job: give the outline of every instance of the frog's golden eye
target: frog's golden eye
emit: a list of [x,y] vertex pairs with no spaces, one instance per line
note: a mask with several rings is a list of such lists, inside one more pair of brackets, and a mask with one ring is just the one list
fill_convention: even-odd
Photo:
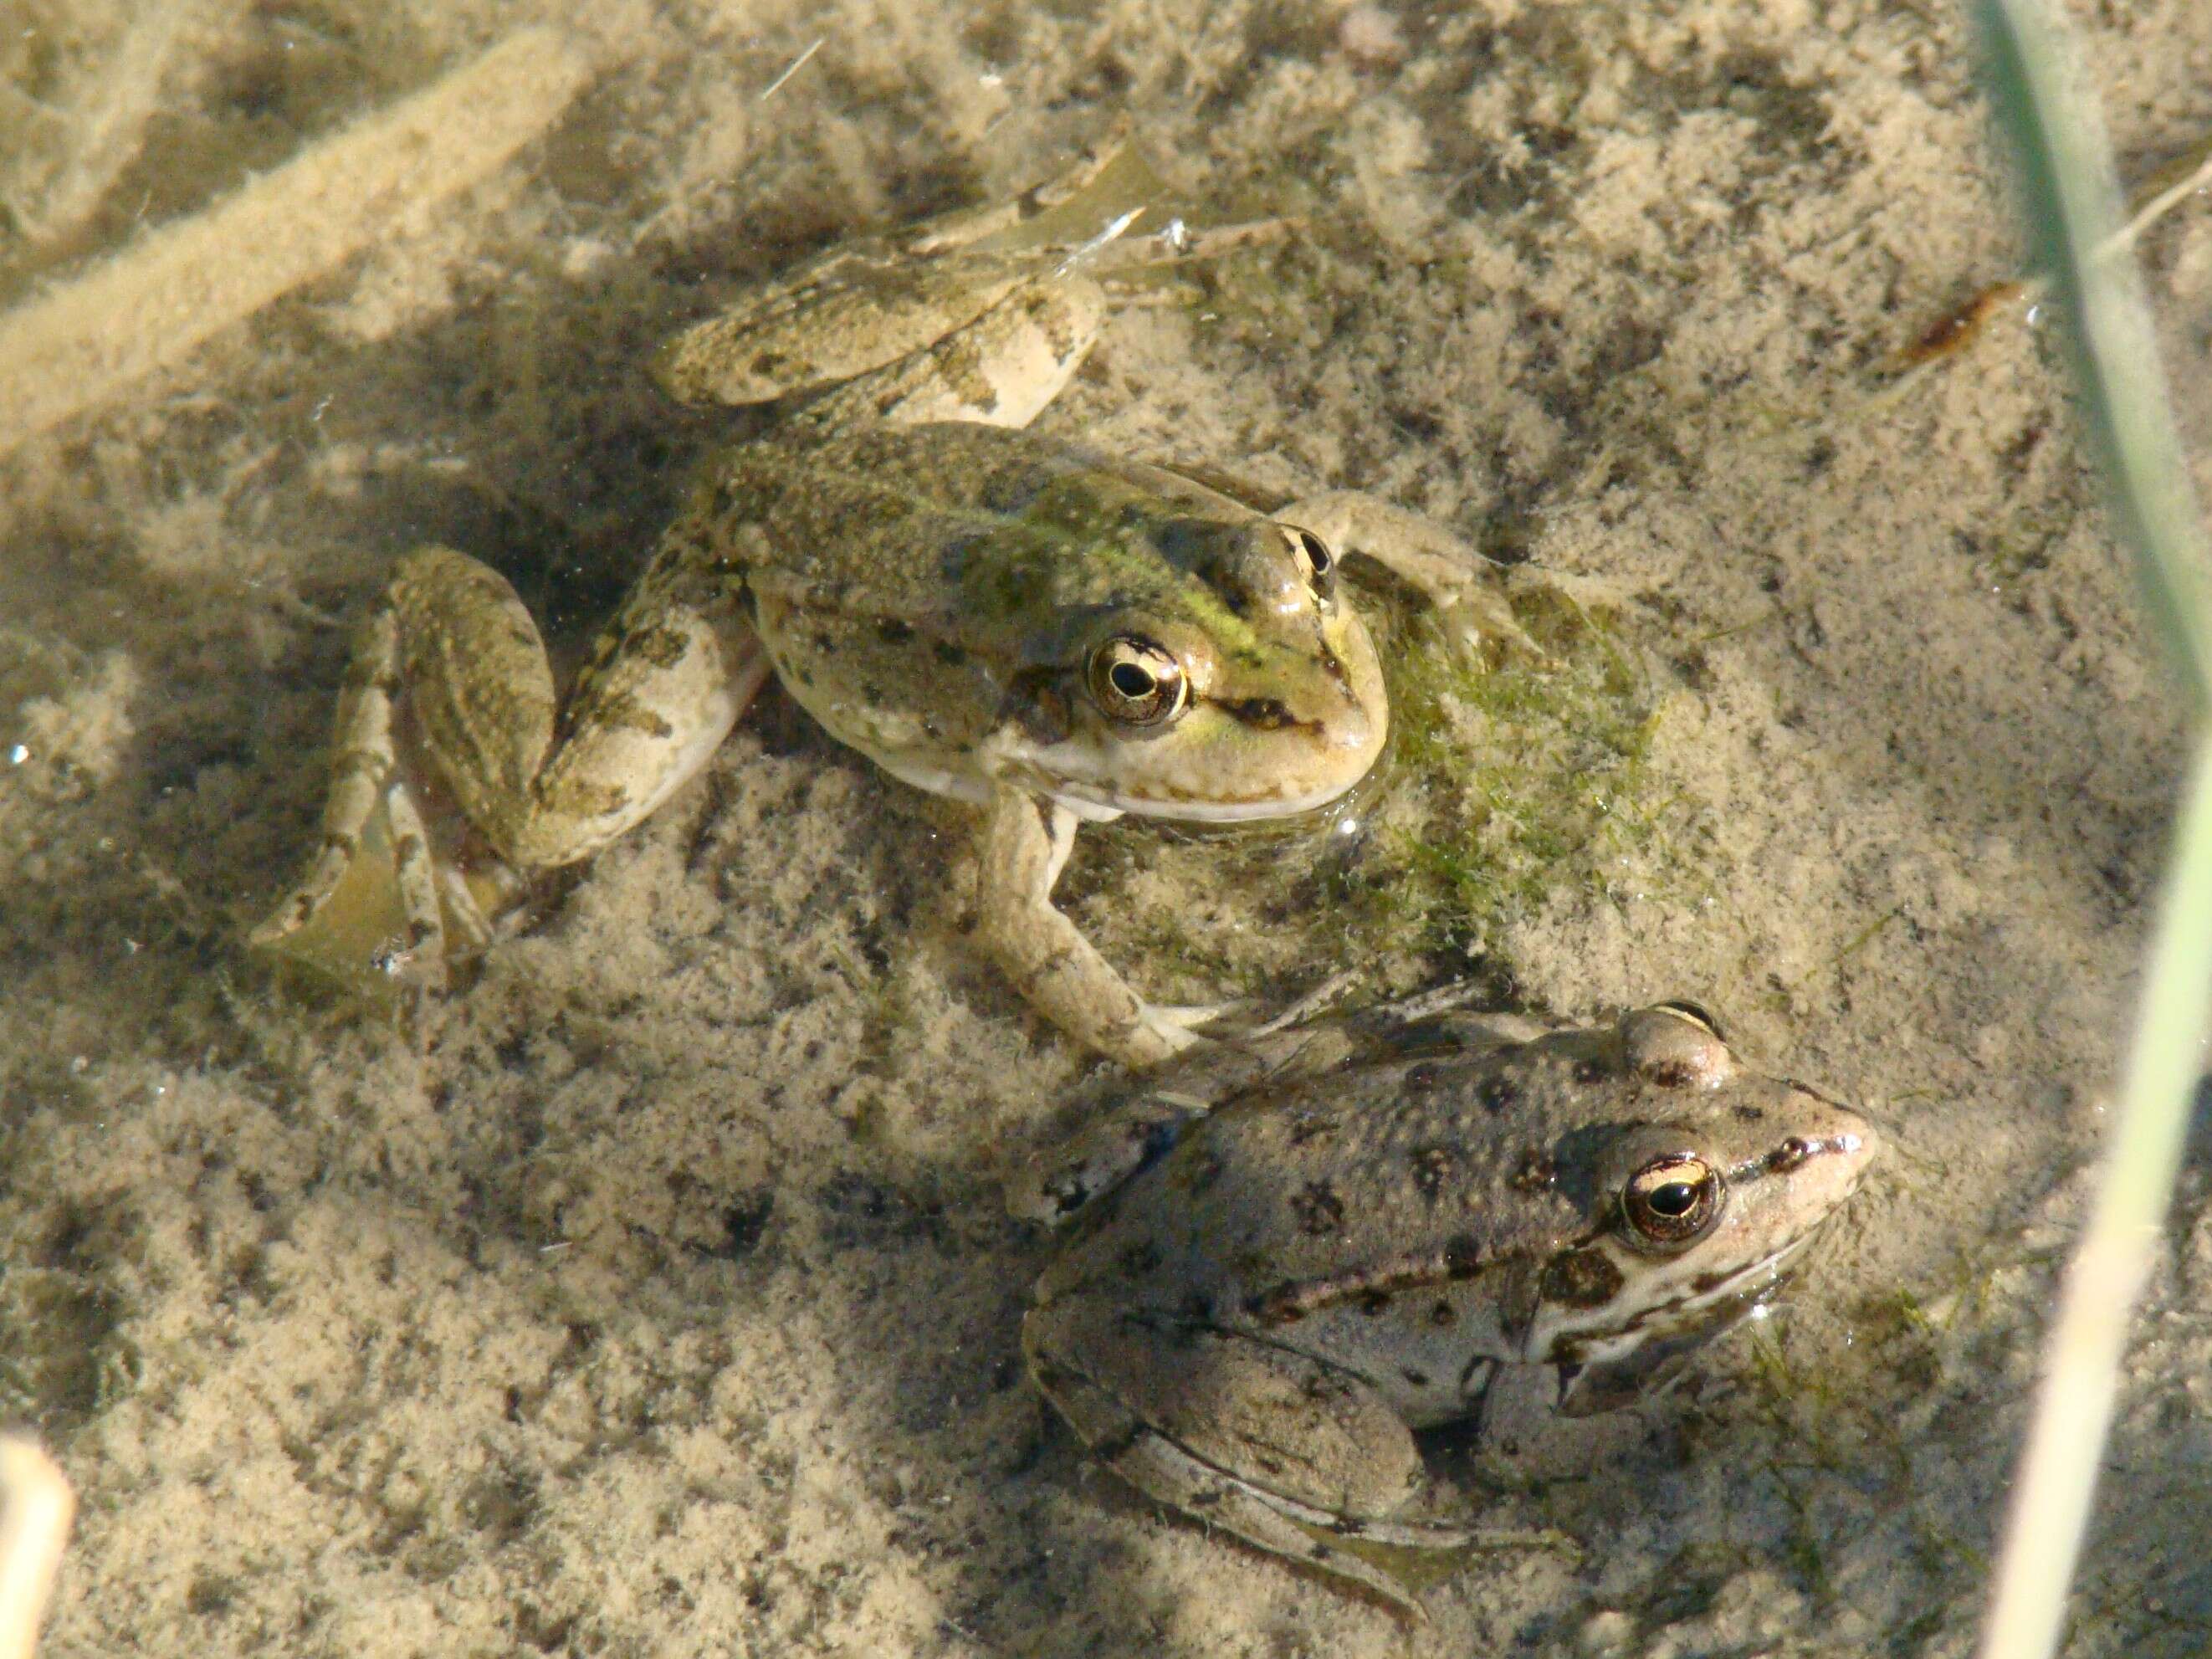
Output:
[[1325,604],[1334,598],[1336,584],[1336,560],[1326,543],[1316,533],[1299,526],[1289,526],[1285,529],[1304,556],[1308,568],[1308,583],[1316,596]]
[[1721,1177],[1711,1165],[1694,1157],[1671,1155],[1652,1160],[1630,1177],[1623,1191],[1623,1209],[1630,1226],[1646,1241],[1661,1245],[1678,1245],[1701,1234],[1718,1212],[1722,1191]]
[[1655,1008],[1676,1014],[1704,1028],[1716,1038],[1725,1042],[1726,1039],[1717,1020],[1701,1006],[1686,1000],[1675,1000],[1664,1001],[1653,1005]]
[[1167,723],[1179,717],[1188,704],[1188,686],[1179,661],[1170,652],[1154,642],[1137,635],[1116,635],[1092,650],[1087,665],[1088,689],[1096,704],[1109,719],[1124,725],[1146,727]]

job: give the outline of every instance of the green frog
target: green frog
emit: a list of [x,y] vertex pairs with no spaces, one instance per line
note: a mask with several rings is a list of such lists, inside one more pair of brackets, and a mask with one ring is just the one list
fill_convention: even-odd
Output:
[[1411,1431],[1479,1413],[1504,1367],[1550,1367],[1561,1413],[1574,1417],[1625,1406],[1672,1376],[1692,1352],[1756,1308],[1858,1185],[1881,1143],[1866,1118],[1818,1092],[1741,1066],[1709,1016],[1687,1003],[1660,1003],[1596,1028],[1544,1032],[1473,1013],[1370,1011],[1187,1056],[1088,1120],[1088,1133],[1016,1185],[1016,1212],[1055,1223],[1082,1217],[1079,1232],[1038,1280],[1022,1340],[1034,1381],[1097,1455],[1150,1497],[1217,1528],[1358,1586],[1412,1617],[1419,1603],[1388,1559],[1486,1541],[1464,1523],[1407,1513],[1424,1472]]
[[[1195,471],[1127,459],[1024,429],[1083,363],[1109,313],[1103,264],[1126,215],[1072,242],[1021,234],[1039,213],[1073,224],[1109,155],[1006,207],[954,214],[902,236],[835,248],[744,305],[680,337],[659,359],[661,383],[687,400],[811,399],[715,462],[562,699],[533,620],[504,578],[463,553],[431,546],[405,555],[361,635],[337,714],[337,767],[313,867],[252,937],[260,947],[293,951],[367,856],[388,857],[404,939],[386,959],[424,986],[441,987],[448,957],[480,951],[530,875],[587,859],[653,812],[702,767],[770,672],[830,732],[915,787],[975,804],[981,816],[975,935],[1030,1003],[1073,1037],[1132,1066],[1155,1064],[1191,1044],[1212,1011],[1147,1003],[1051,900],[1079,823],[1133,814],[1207,823],[1279,817],[1323,806],[1363,779],[1383,749],[1389,711],[1375,646],[1340,577],[1343,556],[1357,550],[1427,592],[1476,645],[1510,635],[1512,623],[1481,560],[1434,524],[1353,491],[1282,504]],[[433,797],[465,820],[466,841],[434,833]]]

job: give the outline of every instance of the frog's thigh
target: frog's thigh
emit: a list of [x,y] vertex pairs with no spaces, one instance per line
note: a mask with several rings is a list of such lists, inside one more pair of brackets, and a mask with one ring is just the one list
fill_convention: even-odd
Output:
[[1066,273],[1022,283],[970,322],[923,349],[824,396],[802,416],[836,431],[872,422],[901,427],[947,420],[1022,428],[1064,388],[1093,347],[1103,325],[1108,301],[1098,284],[1079,273]]
[[311,922],[337,892],[359,854],[379,804],[384,809],[394,884],[404,927],[401,976],[414,991],[436,991],[446,983],[448,909],[469,946],[480,947],[485,930],[464,884],[448,882],[434,860],[428,831],[398,759],[394,732],[396,697],[403,683],[401,609],[390,589],[360,628],[341,692],[334,724],[332,776],[325,800],[320,842],[307,872],[270,915],[250,932],[249,942],[258,948],[279,948]]
[[434,547],[408,556],[392,585],[406,690],[426,745],[465,813],[504,858],[522,869],[553,868],[589,856],[644,818],[712,753],[767,672],[763,654],[728,605],[687,601],[650,574],[602,636],[566,710],[558,712],[545,652],[528,611],[503,577],[471,558]]
[[1096,1445],[1091,1431],[1141,1426],[1164,1435],[1190,1456],[1270,1496],[1336,1517],[1381,1518],[1401,1508],[1416,1491],[1423,1469],[1412,1436],[1401,1419],[1366,1382],[1340,1368],[1240,1335],[1106,1307],[1076,1297],[1032,1312],[1025,1337],[1056,1375],[1046,1386],[1073,1373],[1106,1397],[1117,1420],[1076,1424]]
[[1033,1310],[1024,1325],[1024,1346],[1036,1381],[1102,1461],[1151,1497],[1270,1551],[1356,1583],[1403,1612],[1419,1612],[1403,1583],[1348,1547],[1350,1540],[1402,1549],[1449,1550],[1468,1541],[1464,1528],[1389,1519],[1412,1495],[1422,1474],[1418,1449],[1402,1421],[1362,1381],[1331,1366],[1249,1340],[1194,1328],[1179,1332],[1139,1327],[1127,1313],[1073,1301]]
[[978,939],[1028,1001],[1070,1036],[1133,1068],[1156,1065],[1197,1040],[1170,1012],[1147,1005],[1067,917],[1053,907],[1050,895],[1074,835],[1076,819],[1066,809],[1037,800],[1018,787],[1002,785],[994,790],[981,847],[977,891]]
[[833,248],[678,336],[661,349],[655,370],[665,389],[683,402],[750,404],[854,380],[965,329],[1016,288],[1029,284],[1065,255],[1049,247],[973,252],[970,246],[1070,201],[1097,180],[1119,152],[1118,146],[1088,155],[1066,174],[1012,201],[961,210],[924,222],[882,243],[871,240]]

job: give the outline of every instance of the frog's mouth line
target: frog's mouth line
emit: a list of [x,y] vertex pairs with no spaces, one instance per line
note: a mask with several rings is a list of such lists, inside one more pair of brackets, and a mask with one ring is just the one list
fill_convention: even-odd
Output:
[[1060,781],[1051,786],[1049,792],[1052,799],[1079,810],[1085,805],[1139,816],[1202,823],[1229,823],[1290,817],[1322,809],[1336,801],[1359,781],[1356,780],[1297,795],[1280,793],[1225,799],[1218,795],[1152,797],[1121,788]]

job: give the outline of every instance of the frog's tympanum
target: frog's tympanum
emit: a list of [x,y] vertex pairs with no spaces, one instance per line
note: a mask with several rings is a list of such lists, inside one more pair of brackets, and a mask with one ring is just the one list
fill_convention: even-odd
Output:
[[1518,1039],[1474,1014],[1327,1020],[1236,1048],[1207,1048],[1160,1073],[1015,1193],[1015,1209],[1051,1221],[1081,1216],[1080,1231],[1037,1284],[1023,1341],[1036,1382],[1099,1457],[1152,1498],[1259,1546],[1359,1584],[1401,1610],[1416,1611],[1409,1589],[1382,1562],[1394,1551],[1461,1548],[1480,1536],[1465,1525],[1407,1514],[1423,1474],[1411,1430],[1477,1414],[1502,1366],[1551,1367],[1563,1413],[1580,1416],[1626,1404],[1674,1372],[1688,1354],[1757,1305],[1859,1182],[1880,1143],[1866,1119],[1807,1088],[1741,1067],[1706,1015],[1686,1004],[1660,1004],[1604,1026]]
[[[522,877],[588,858],[643,819],[702,767],[770,671],[830,732],[916,787],[975,803],[983,817],[976,934],[1034,1005],[1073,1036],[1133,1066],[1155,1063],[1187,1045],[1206,1012],[1145,1003],[1050,900],[1078,823],[1131,813],[1206,823],[1279,817],[1331,802],[1370,771],[1384,742],[1388,708],[1374,646],[1340,583],[1340,556],[1360,550],[1474,619],[1489,605],[1478,562],[1438,528],[1365,496],[1335,491],[1268,512],[1194,476],[1023,431],[1080,366],[1102,327],[1107,301],[1085,249],[1007,241],[1023,215],[1048,203],[1064,214],[1103,162],[1017,204],[952,216],[898,238],[835,248],[742,308],[681,337],[661,356],[660,380],[678,397],[741,403],[814,393],[774,428],[714,463],[562,700],[533,621],[507,580],[475,559],[435,546],[404,556],[362,635],[338,709],[337,768],[313,868],[253,937],[281,950],[323,909],[361,857],[365,832],[386,827],[410,966],[425,983],[441,983],[447,956],[480,950]],[[465,858],[431,835],[425,788],[456,807],[471,831]]]

